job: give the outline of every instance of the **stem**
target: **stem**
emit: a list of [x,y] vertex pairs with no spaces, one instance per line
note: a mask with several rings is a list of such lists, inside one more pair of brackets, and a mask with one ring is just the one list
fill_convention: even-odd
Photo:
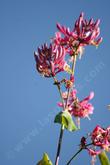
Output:
[[[72,66],[72,72],[71,76],[75,75],[74,74],[76,62],[77,55],[75,53]],[[69,87],[68,92],[66,104],[66,108],[68,104],[68,102],[70,92],[70,88]]]
[[93,143],[90,143],[86,145],[85,148],[91,145],[93,145]]
[[[58,165],[59,163],[59,159],[61,150],[63,135],[64,131],[64,127],[65,126],[61,125],[60,134],[58,142],[57,153],[56,154],[55,165]],[[58,89],[62,102],[63,106],[63,110],[65,110],[65,106],[64,99],[63,99],[61,90],[60,85],[58,82],[59,81],[55,78],[57,77],[53,77],[54,81],[54,83],[56,83]]]
[[59,163],[59,159],[61,148],[63,136],[64,130],[64,126],[61,126],[60,134],[59,139],[57,151],[55,163],[55,165],[58,165]]
[[[58,165],[59,164],[59,160],[61,149],[63,136],[64,130],[64,126],[62,125],[60,130],[60,134],[58,144],[56,157],[55,161],[55,165]],[[65,110],[66,106],[67,106],[69,97],[70,89],[68,89],[68,92],[66,104],[65,106],[64,100],[62,96],[61,87],[60,89],[60,84],[59,84],[57,79],[55,78],[57,77],[53,77],[55,83],[56,83],[58,90],[59,91],[63,106],[63,110]],[[75,66],[76,62],[76,55],[74,55],[74,59],[72,67],[72,74],[70,75],[74,75]]]
[[76,155],[75,153],[69,161],[68,161],[66,165],[69,165],[74,158],[84,149],[83,148],[79,149],[76,153]]
[[74,158],[84,149],[85,149],[89,146],[93,144],[94,143],[90,143],[86,145],[85,146],[80,148],[76,153],[76,154],[73,155],[71,159],[70,159],[66,165],[69,165]]
[[72,69],[72,74],[74,74],[76,62],[77,55],[75,53],[73,61],[74,60],[73,62]]
[[53,76],[54,82],[57,86],[61,99],[63,106],[64,111],[65,109],[65,104],[63,99],[61,90],[60,85],[58,82],[58,81],[55,76],[54,78]]

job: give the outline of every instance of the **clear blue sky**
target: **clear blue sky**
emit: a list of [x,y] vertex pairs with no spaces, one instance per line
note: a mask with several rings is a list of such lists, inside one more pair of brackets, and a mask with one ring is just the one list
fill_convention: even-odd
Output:
[[[110,102],[110,27],[110,0],[91,0],[93,1],[85,0],[54,0],[56,1],[48,0],[0,0],[0,165],[34,165],[41,157],[43,152],[47,152],[52,160],[54,161],[56,150],[57,138],[59,135],[59,125],[53,124],[54,116],[59,110],[56,105],[59,100],[59,96],[56,89],[52,84],[52,80],[41,78],[35,69],[35,63],[33,55],[34,50],[45,41],[48,42],[49,40],[54,34],[56,30],[56,22],[72,27],[76,19],[82,10],[85,14],[86,18],[92,17],[96,19],[101,18],[101,35],[104,39],[102,43],[97,50],[93,47],[90,47],[85,50],[85,54],[80,62],[79,60],[76,70],[76,84],[79,91],[79,97],[82,98],[89,94],[90,90],[95,92],[95,97],[92,102],[95,108],[91,122],[86,119],[81,121],[81,130],[76,133],[70,133],[66,131],[63,142],[62,154],[61,155],[63,159],[60,161],[60,165],[64,165],[66,159],[67,159],[77,150],[80,138],[82,136],[89,132],[94,128],[96,124],[101,124],[105,127],[110,124],[110,111],[108,111],[106,107]],[[75,159],[75,165],[84,164],[88,165],[91,159],[85,151],[80,155],[80,159]],[[97,160],[97,165],[100,163]]]

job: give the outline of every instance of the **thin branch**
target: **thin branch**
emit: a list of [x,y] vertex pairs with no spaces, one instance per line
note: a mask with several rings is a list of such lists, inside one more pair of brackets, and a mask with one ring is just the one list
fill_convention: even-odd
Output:
[[66,165],[69,165],[74,158],[84,149],[82,148],[80,148],[72,157],[67,163]]

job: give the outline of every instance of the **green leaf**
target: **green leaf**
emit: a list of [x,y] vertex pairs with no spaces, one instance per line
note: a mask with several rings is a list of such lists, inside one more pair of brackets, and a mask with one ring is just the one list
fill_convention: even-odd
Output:
[[64,112],[60,112],[60,113],[56,115],[54,122],[57,123],[58,123],[64,126],[67,130],[72,131],[78,130],[77,129],[77,128],[73,121],[71,114],[67,111],[62,111]]
[[37,163],[36,165],[53,165],[47,154],[48,153],[44,153],[42,160]]
[[101,165],[110,165],[110,161],[107,156],[105,152],[103,150],[103,152],[99,154],[99,158]]

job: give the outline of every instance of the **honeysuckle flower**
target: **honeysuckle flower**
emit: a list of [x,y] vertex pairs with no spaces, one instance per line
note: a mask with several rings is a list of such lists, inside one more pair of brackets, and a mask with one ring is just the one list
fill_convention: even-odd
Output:
[[65,57],[66,51],[64,47],[55,45],[56,44],[50,44],[49,48],[47,45],[48,44],[45,44],[40,47],[42,48],[38,48],[38,52],[36,52],[34,53],[36,64],[36,68],[39,73],[43,76],[46,77],[50,77],[54,76],[58,73],[65,70],[65,69],[68,65],[65,60]]
[[[77,53],[75,54],[80,54],[80,57],[83,53],[83,47],[87,45],[93,45],[98,46],[102,41],[102,37],[98,38],[100,34],[100,29],[99,27],[100,21],[99,19],[95,21],[94,21],[92,17],[90,20],[84,19],[84,13],[81,13],[78,19],[76,20],[75,25],[71,31],[70,28],[64,27],[66,26],[61,26],[58,22],[57,27],[59,31],[58,33],[57,31],[55,38],[53,39],[54,43],[59,44],[57,45],[62,45],[69,49],[69,53],[72,54]],[[61,32],[62,33],[64,37],[61,36]]]
[[56,45],[63,45],[61,46],[66,45],[66,41],[67,42],[66,38],[62,38],[61,33],[62,32],[56,32],[55,34],[55,38],[52,39]]
[[90,100],[94,97],[94,93],[92,91],[89,96],[80,101],[79,102],[78,98],[75,99],[73,104],[72,104],[70,112],[74,117],[85,118],[85,117],[89,118],[89,115],[93,113],[94,106],[93,108],[93,106],[90,102],[89,104],[89,100]]
[[84,50],[83,46],[79,45],[79,42],[78,41],[74,39],[74,43],[71,37],[67,35],[66,36],[66,32],[64,33],[63,34],[64,34],[64,38],[63,39],[61,33],[62,35],[62,31],[63,27],[66,31],[66,27],[62,26],[59,24],[57,24],[57,28],[61,31],[60,32],[56,32],[55,35],[55,37],[53,39],[53,43],[57,44],[55,45],[60,45],[64,46],[67,52],[70,56],[74,54],[75,52],[75,54],[79,54],[81,56],[83,54]]
[[[70,93],[68,100],[67,102],[67,92],[64,92],[62,95],[62,96],[64,99],[66,107],[71,114],[72,116],[81,118],[85,118],[85,117],[89,118],[89,115],[93,113],[93,109],[94,109],[93,105],[90,103],[89,102],[94,96],[94,92],[91,92],[89,96],[80,101],[79,100],[77,96],[76,97],[77,91],[76,89],[73,89]],[[63,107],[62,103],[58,103],[59,106],[62,107]]]
[[[94,156],[99,155],[102,151],[106,150],[104,151],[110,151],[110,125],[109,127],[105,129],[101,127],[98,124],[93,131],[89,135],[86,139],[85,137],[82,137],[80,142],[80,146],[82,149],[86,149],[88,151],[89,155]],[[91,143],[87,144],[87,138],[91,138],[90,139],[89,142]]]
[[76,37],[79,41],[79,42],[82,46],[85,45],[83,46],[88,45],[94,45],[98,46],[101,43],[102,39],[103,38],[98,38],[98,37],[100,33],[100,29],[99,27],[100,21],[99,19],[94,22],[93,18],[92,18],[89,20],[84,19],[84,13],[81,13],[78,19],[77,21],[76,19],[75,27],[73,31],[76,35]]
[[110,127],[109,127],[106,129],[99,127],[101,126],[96,126],[96,127],[91,134],[91,138],[94,145],[102,148],[103,149],[107,150],[107,152],[110,148]]

